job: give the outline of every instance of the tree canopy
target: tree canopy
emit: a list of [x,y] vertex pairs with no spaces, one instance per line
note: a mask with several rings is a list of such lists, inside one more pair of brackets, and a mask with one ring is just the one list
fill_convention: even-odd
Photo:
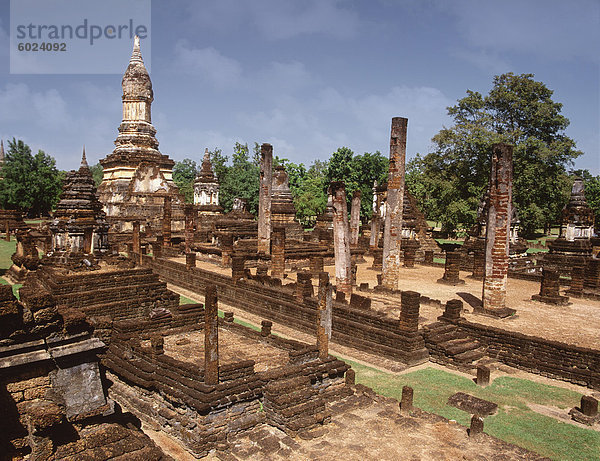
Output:
[[27,213],[31,216],[37,216],[48,214],[58,202],[60,193],[62,189],[62,181],[64,174],[57,169],[55,159],[40,150],[33,156],[30,148],[21,140],[14,139],[8,142],[8,149],[6,153],[5,162],[2,168],[2,175],[4,179],[0,181],[0,205],[5,209],[16,209]]
[[184,160],[176,162],[172,170],[173,176],[173,180],[180,190],[180,193],[184,195],[186,203],[193,203],[194,193],[193,185],[198,173],[197,165],[195,161],[186,158]]
[[453,106],[447,108],[455,124],[449,128],[445,127],[432,138],[436,149],[423,157],[418,156],[407,165],[407,184],[413,194],[417,197],[429,219],[441,221],[444,229],[451,231],[461,226],[468,227],[475,223],[477,206],[487,186],[489,177],[491,145],[499,141],[514,145],[513,158],[514,175],[513,190],[513,204],[517,207],[524,232],[531,233],[556,221],[567,198],[571,181],[566,170],[581,153],[575,147],[575,142],[563,133],[570,121],[561,114],[562,104],[552,100],[553,91],[534,79],[534,74],[505,74],[494,77],[492,90],[486,96],[471,90]]

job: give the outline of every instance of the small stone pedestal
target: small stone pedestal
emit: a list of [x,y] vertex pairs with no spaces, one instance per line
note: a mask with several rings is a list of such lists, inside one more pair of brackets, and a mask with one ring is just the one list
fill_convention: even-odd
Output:
[[261,336],[264,337],[271,335],[272,323],[272,322],[267,320],[263,320],[262,322],[261,320]]
[[591,396],[582,396],[581,401],[580,407],[571,409],[569,413],[572,419],[578,422],[591,426],[600,422],[600,415],[598,412],[598,400]]
[[297,280],[295,294],[296,301],[302,304],[305,298],[310,298],[314,295],[311,277],[312,277],[312,273],[305,271],[297,273]]
[[481,386],[485,386],[489,385],[490,381],[490,371],[489,367],[488,367],[481,365],[477,367],[477,374],[476,381],[477,385]]
[[373,262],[371,268],[373,270],[380,271],[382,270],[383,258],[383,249],[379,248],[377,248],[372,250],[373,256]]
[[312,275],[316,276],[320,275],[318,274],[323,271],[324,265],[324,258],[321,256],[311,256],[310,259],[310,271]]
[[416,252],[419,247],[419,243],[414,240],[408,240],[404,245],[404,268],[415,268]]
[[469,437],[476,437],[483,433],[484,425],[484,418],[476,414],[472,416],[470,426],[468,433]]
[[584,276],[585,268],[582,266],[573,266],[571,273],[571,283],[569,288],[567,292],[570,296],[581,297],[583,293],[584,281]]
[[434,251],[432,250],[425,250],[424,253],[424,264],[428,264],[429,265],[434,263]]
[[473,266],[472,273],[470,277],[477,280],[483,280],[485,276],[485,240],[479,239],[474,243],[473,258]]
[[565,296],[560,296],[560,291],[559,273],[555,269],[543,268],[541,285],[539,295],[532,295],[532,299],[549,304],[560,305],[568,305],[569,298]]
[[194,252],[188,252],[190,253],[186,253],[186,269],[189,270],[194,267],[196,267],[196,253]]
[[459,319],[463,308],[463,302],[457,299],[453,299],[446,302],[444,313],[438,317],[438,320],[444,320],[455,321]]
[[400,410],[402,415],[409,415],[413,408],[413,399],[414,391],[412,387],[408,386],[403,386],[402,391],[402,395],[400,405]]
[[445,284],[454,286],[464,284],[466,281],[459,279],[461,259],[461,254],[455,251],[451,251],[446,253],[445,271],[443,277],[437,280],[437,283]]
[[245,262],[246,258],[241,255],[233,255],[231,259],[232,275],[233,283],[236,284],[240,280],[244,278],[245,274]]

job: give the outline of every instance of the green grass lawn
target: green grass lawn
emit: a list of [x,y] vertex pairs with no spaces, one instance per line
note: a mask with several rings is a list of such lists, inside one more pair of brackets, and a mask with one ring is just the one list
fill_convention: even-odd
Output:
[[401,375],[387,373],[359,364],[348,361],[356,371],[357,382],[373,388],[377,393],[400,400],[403,385],[408,385],[414,388],[414,404],[421,409],[452,419],[465,426],[469,426],[471,415],[445,404],[449,397],[460,390],[498,404],[499,409],[497,414],[485,418],[484,432],[556,460],[597,460],[600,452],[600,433],[590,429],[585,429],[533,412],[526,404],[531,403],[556,407],[566,410],[579,405],[581,394],[565,389],[507,376],[495,379],[490,386],[483,388],[476,385],[472,379],[433,368],[427,368]]

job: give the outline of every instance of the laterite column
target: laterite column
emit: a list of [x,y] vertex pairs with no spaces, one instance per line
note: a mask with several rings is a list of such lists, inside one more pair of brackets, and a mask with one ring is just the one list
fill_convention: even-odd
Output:
[[207,285],[205,293],[205,323],[204,327],[205,337],[205,383],[209,385],[217,385],[219,381],[219,363],[218,340],[218,310],[217,287],[214,285]]
[[270,254],[271,250],[271,211],[272,189],[272,145],[265,143],[261,145],[260,181],[259,198],[258,223],[258,253]]
[[330,188],[333,199],[334,214],[333,219],[334,249],[336,282],[336,290],[345,294],[348,300],[352,293],[351,266],[351,260],[349,240],[349,231],[346,196],[344,182],[331,182]]
[[394,117],[392,121],[390,143],[389,173],[388,180],[383,249],[382,285],[385,289],[396,290],[398,286],[399,274],[400,270],[403,204],[405,176],[405,165],[407,130],[408,119],[400,117]]

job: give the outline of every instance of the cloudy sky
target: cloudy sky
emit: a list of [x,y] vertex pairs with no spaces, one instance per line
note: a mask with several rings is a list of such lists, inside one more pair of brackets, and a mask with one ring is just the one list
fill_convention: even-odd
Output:
[[[554,100],[563,103],[563,113],[572,121],[567,133],[584,153],[575,165],[600,175],[600,52],[600,2],[596,0],[502,0],[411,0],[249,0],[154,0],[151,9],[151,43],[142,41],[142,53],[150,64],[154,91],[153,118],[161,151],[175,160],[200,159],[205,147],[219,147],[229,155],[235,142],[271,142],[277,155],[309,164],[316,158],[325,159],[340,146],[348,146],[357,153],[380,151],[388,155],[390,121],[393,116],[408,117],[408,157],[431,151],[431,137],[451,122],[445,110],[470,89],[487,94],[494,75],[506,72],[532,73],[554,91]],[[41,149],[54,156],[60,169],[77,168],[83,143],[93,164],[111,152],[121,118],[121,74],[11,74],[9,65],[10,1],[0,0],[0,138],[23,138],[34,150]],[[130,58],[130,42],[110,59],[124,71]]]

